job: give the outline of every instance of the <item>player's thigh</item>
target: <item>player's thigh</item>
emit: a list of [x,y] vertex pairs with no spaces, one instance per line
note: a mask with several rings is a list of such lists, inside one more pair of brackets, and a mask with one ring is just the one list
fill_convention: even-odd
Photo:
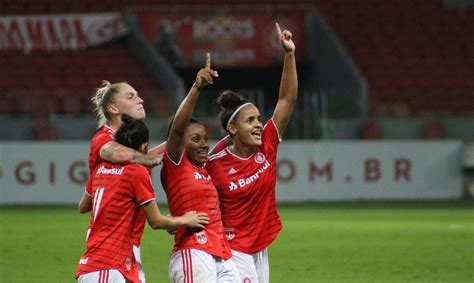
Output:
[[257,274],[259,281],[259,283],[268,283],[269,281],[269,266],[268,253],[267,249],[262,250],[262,251],[252,254],[254,261]]
[[240,274],[240,279],[241,279],[243,283],[257,283],[259,282],[257,273],[253,256],[250,254],[248,254],[232,250],[232,259]]
[[216,259],[217,263],[217,282],[220,283],[241,283],[242,281],[240,277],[240,274],[232,258],[227,260],[221,259]]
[[133,248],[133,252],[136,260],[138,270],[138,274],[140,282],[141,283],[146,283],[145,273],[143,267],[141,260],[141,251],[139,246],[135,246],[134,244]]
[[169,275],[170,281],[174,283],[191,282],[208,282],[210,283],[217,282],[217,274],[216,263],[212,255],[202,251],[193,249],[184,249],[175,252],[171,255],[169,269]]
[[124,276],[118,270],[112,269],[108,269],[110,270],[102,270],[94,272],[87,273],[82,275],[78,277],[78,283],[95,283],[99,282],[110,283],[126,283],[128,282]]

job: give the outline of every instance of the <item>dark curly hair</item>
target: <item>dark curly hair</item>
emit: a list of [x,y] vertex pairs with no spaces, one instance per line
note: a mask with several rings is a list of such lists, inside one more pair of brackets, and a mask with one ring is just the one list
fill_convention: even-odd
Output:
[[122,124],[115,134],[115,141],[125,146],[138,150],[141,145],[149,141],[149,132],[147,127],[142,120],[136,120],[127,115],[123,114],[122,119],[123,123]]
[[[248,103],[249,101],[240,95],[234,92],[229,90],[225,90],[218,95],[217,102],[221,110],[219,116],[221,123],[222,128],[228,133],[227,125],[231,116],[237,108],[245,103]],[[238,116],[237,115],[234,119]]]

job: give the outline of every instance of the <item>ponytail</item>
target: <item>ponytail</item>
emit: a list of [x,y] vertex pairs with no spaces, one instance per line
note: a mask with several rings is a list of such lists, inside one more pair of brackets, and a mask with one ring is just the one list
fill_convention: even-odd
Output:
[[103,80],[101,86],[102,87],[97,88],[94,95],[91,100],[94,105],[94,111],[98,119],[98,128],[102,127],[108,122],[110,118],[110,114],[108,113],[107,108],[112,101],[113,103],[115,94],[119,92],[119,83],[111,84],[108,80]]

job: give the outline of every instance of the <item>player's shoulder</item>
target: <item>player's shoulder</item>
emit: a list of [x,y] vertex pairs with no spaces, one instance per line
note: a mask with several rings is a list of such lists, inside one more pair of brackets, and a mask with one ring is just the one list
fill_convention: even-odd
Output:
[[273,117],[271,118],[264,124],[263,129],[266,130],[270,129],[274,130],[273,129],[278,131],[275,123],[273,119]]
[[148,167],[142,165],[134,164],[128,164],[125,166],[127,174],[126,175],[134,182],[148,182],[148,179],[151,183],[151,172]]
[[125,169],[125,171],[135,176],[141,177],[145,175],[150,176],[151,172],[151,170],[147,167],[142,165],[132,163],[124,165]]
[[227,156],[228,156],[228,153],[226,149],[224,149],[220,151],[210,156],[209,155],[208,163],[211,163],[216,162],[223,159]]
[[110,138],[112,139],[114,135],[114,131],[111,127],[107,126],[104,126],[101,128],[94,134],[93,139],[103,138],[105,137]]

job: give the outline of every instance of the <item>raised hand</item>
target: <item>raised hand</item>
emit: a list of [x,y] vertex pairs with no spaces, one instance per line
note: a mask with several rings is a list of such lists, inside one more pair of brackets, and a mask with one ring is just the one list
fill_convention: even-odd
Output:
[[201,69],[198,73],[196,77],[196,81],[195,83],[198,89],[201,89],[206,86],[213,83],[213,77],[218,77],[218,75],[217,71],[212,70],[211,67],[211,57],[209,53],[207,53],[206,58],[205,68]]
[[296,48],[294,43],[292,40],[292,34],[290,31],[286,30],[285,30],[282,32],[278,23],[276,21],[275,25],[277,33],[278,36],[282,47],[284,48],[287,53],[290,52],[295,51],[295,47]]

